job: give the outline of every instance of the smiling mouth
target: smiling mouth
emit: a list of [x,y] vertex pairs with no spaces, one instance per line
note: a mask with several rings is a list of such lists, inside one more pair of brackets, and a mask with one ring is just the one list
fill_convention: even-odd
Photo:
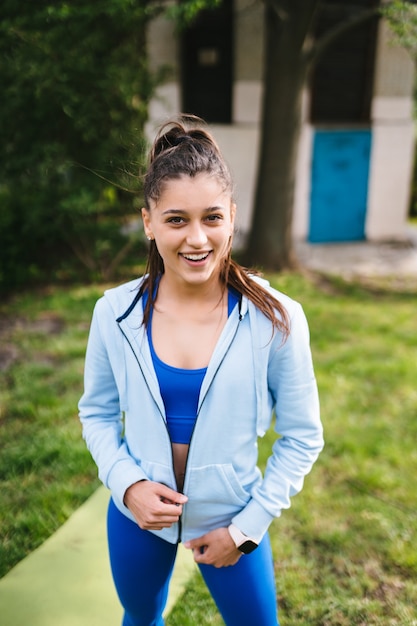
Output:
[[204,252],[206,253],[196,254],[182,254],[183,257],[187,260],[193,262],[199,262],[203,261],[209,256],[210,252]]

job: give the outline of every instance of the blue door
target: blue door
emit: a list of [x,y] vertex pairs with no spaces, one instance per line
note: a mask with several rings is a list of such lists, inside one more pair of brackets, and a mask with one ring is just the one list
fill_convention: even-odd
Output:
[[363,240],[365,236],[365,223],[367,203],[368,181],[371,144],[371,130],[320,130],[315,132],[313,148],[309,242],[334,242]]

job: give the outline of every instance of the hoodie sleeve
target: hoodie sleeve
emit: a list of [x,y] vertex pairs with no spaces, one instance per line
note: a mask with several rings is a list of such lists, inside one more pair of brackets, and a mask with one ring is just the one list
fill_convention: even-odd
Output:
[[[117,341],[116,331],[120,332],[115,323],[108,303],[103,297],[95,307],[88,340],[85,363],[84,380],[84,392],[79,403],[79,414],[85,440],[88,448],[98,468],[99,478],[116,496],[122,502],[126,489],[134,483],[147,478],[142,469],[130,455],[123,437],[123,414],[120,404],[120,386],[117,382],[106,345],[107,341]],[[110,318],[113,323],[109,324]]]
[[233,520],[237,527],[248,536],[259,541],[274,518],[279,517],[283,509],[290,507],[290,498],[302,489],[304,478],[310,471],[324,445],[322,427],[320,419],[318,392],[312,362],[307,321],[299,303],[294,303],[295,307],[291,320],[291,332],[286,342],[280,346],[281,337],[277,336],[271,344],[268,368],[268,388],[276,416],[275,427],[278,437],[273,446],[271,455],[268,460],[263,480],[254,490],[248,504]]

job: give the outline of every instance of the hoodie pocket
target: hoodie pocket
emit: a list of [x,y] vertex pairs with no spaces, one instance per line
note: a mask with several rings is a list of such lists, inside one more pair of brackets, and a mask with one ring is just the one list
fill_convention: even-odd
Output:
[[187,470],[187,476],[185,488],[185,493],[189,499],[185,507],[186,515],[186,523],[190,528],[205,530],[229,523],[230,519],[246,505],[250,498],[250,494],[243,489],[231,464],[223,464],[221,465],[209,465]]
[[149,480],[166,485],[167,486],[176,491],[177,489],[173,472],[170,466],[164,465],[159,463],[148,461],[142,461],[140,464],[141,467],[146,474]]

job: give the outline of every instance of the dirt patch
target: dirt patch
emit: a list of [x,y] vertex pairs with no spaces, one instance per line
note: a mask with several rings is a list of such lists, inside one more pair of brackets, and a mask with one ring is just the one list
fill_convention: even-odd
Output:
[[394,579],[381,582],[377,588],[369,595],[371,597],[386,605],[392,605],[397,598],[404,592],[405,585],[402,581]]
[[20,356],[19,342],[16,337],[16,333],[23,333],[38,334],[46,336],[57,335],[61,333],[66,325],[64,321],[58,314],[51,312],[43,312],[36,319],[31,320],[21,317],[12,317],[2,316],[0,319],[0,372],[6,372]]
[[0,347],[0,371],[5,371],[17,360],[19,352],[17,348],[12,344],[7,344]]
[[303,272],[316,287],[323,293],[330,295],[340,295],[358,287],[371,294],[382,296],[392,294],[408,296],[413,296],[417,295],[417,276],[365,276],[361,275],[343,276],[321,271],[314,271],[309,269],[303,268]]
[[58,315],[55,313],[44,312],[46,313],[41,313],[39,317],[35,320],[29,321],[25,321],[24,327],[27,332],[43,334],[48,335],[55,335],[61,333],[65,325],[64,320]]

